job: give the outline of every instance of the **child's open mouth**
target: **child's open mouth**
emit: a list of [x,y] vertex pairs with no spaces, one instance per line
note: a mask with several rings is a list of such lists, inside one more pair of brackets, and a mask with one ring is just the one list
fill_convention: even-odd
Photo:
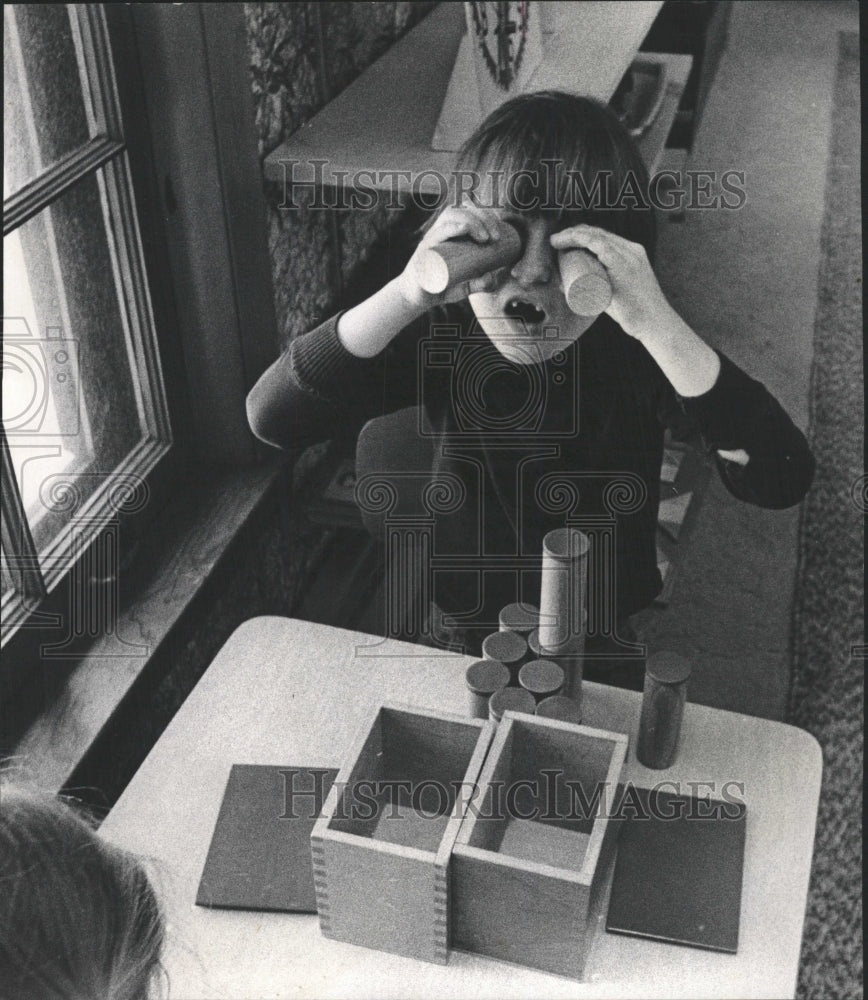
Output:
[[529,326],[540,324],[546,319],[546,312],[542,309],[538,308],[535,304],[527,300],[520,298],[513,298],[509,300],[504,308],[504,313],[508,318],[521,321]]

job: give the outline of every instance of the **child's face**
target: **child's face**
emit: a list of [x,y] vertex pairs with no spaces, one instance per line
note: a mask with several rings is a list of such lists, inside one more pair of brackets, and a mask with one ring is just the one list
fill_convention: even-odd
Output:
[[569,309],[562,289],[556,252],[550,245],[549,238],[560,227],[554,220],[496,209],[499,216],[515,225],[522,237],[524,245],[523,255],[513,267],[500,272],[498,285],[493,291],[470,294],[468,300],[481,326],[491,341],[506,358],[517,364],[530,364],[544,362],[573,343],[592,325],[596,317],[578,316]]

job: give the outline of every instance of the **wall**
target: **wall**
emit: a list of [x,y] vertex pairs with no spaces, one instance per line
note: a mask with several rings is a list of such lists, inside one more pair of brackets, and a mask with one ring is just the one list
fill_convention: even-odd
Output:
[[[304,3],[244,3],[250,59],[250,77],[260,158],[261,162],[437,5],[433,2],[312,2]],[[278,184],[264,182],[268,216],[268,233],[279,341],[281,348],[328,317],[340,306],[343,289],[352,297],[360,266],[377,252],[377,244],[387,229],[399,230],[400,216],[380,205],[370,210],[336,210],[312,208],[299,196],[299,209],[281,208],[285,194]],[[319,476],[318,462],[325,448],[317,446],[295,461],[295,487],[280,524],[286,587],[284,613],[296,612],[300,589],[327,531],[309,523],[302,513]]]
[[[250,58],[250,77],[260,163],[436,6],[433,2],[310,2],[306,3],[245,3],[244,8]],[[293,338],[310,330],[338,309],[345,291],[352,297],[360,266],[375,253],[386,229],[399,230],[400,215],[379,205],[369,210],[335,210],[309,207],[310,198],[298,197],[299,208],[281,208],[285,194],[279,185],[264,181],[268,216],[268,237],[280,347],[285,347]],[[323,544],[325,531],[309,523],[302,512],[319,475],[318,463],[325,449],[318,445],[294,462],[296,486],[281,523],[286,598],[284,614],[298,608],[299,591],[317,549]]]
[[[251,63],[251,79],[261,159],[271,153],[437,4],[427,2],[244,3]],[[376,241],[394,220],[382,206],[369,211],[334,211],[303,206],[296,210],[280,209],[283,194],[278,185],[267,184],[269,242],[275,286],[275,302],[282,345],[327,317],[337,306],[341,286],[350,283],[359,264],[368,257]]]

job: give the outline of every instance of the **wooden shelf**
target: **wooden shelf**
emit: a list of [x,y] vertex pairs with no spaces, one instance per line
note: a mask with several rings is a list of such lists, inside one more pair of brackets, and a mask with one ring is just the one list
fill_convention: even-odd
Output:
[[[330,186],[346,183],[345,176],[364,169],[373,173],[364,183],[382,190],[409,190],[416,179],[420,192],[439,192],[438,180],[425,172],[449,173],[454,159],[453,152],[432,151],[431,142],[465,27],[463,3],[444,3],[398,42],[284,144],[265,159],[265,177],[283,184],[289,169],[283,161],[299,162],[291,178],[298,182],[315,179],[312,161],[324,161],[318,182]],[[656,0],[609,2],[551,2],[542,6],[546,59],[529,82],[532,89],[558,87],[609,101],[663,3]],[[381,176],[385,171],[402,172],[396,179]]]

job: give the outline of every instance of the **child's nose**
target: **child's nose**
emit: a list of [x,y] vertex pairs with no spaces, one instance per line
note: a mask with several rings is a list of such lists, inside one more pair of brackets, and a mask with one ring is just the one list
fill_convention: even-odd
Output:
[[551,280],[554,268],[554,252],[547,240],[543,237],[534,234],[528,237],[522,256],[510,271],[511,275],[519,284],[526,286],[546,284]]

